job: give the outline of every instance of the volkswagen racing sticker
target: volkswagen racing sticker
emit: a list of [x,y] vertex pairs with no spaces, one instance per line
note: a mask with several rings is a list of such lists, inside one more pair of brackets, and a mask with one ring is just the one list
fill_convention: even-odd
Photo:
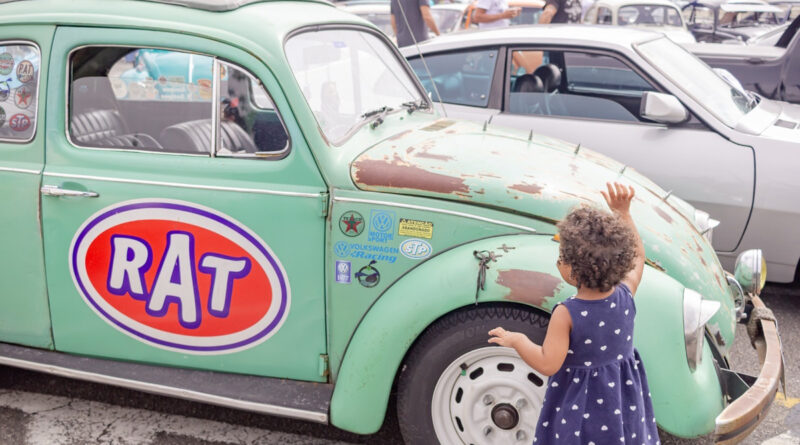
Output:
[[69,250],[69,267],[75,285],[87,305],[106,322],[133,338],[164,349],[197,354],[225,354],[252,347],[274,335],[281,327],[289,312],[291,299],[287,275],[282,265],[266,243],[250,229],[227,215],[205,207],[183,201],[146,199],[123,202],[104,208],[86,220],[76,233]]

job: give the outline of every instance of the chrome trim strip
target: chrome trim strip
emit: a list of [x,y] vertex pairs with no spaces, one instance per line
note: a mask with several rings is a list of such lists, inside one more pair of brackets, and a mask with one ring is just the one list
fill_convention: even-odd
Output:
[[536,233],[536,229],[516,224],[475,215],[461,212],[422,206],[398,203],[394,202],[365,199],[355,198],[349,198],[334,196],[333,201],[347,202],[367,204],[372,204],[411,209],[452,215],[505,226],[533,233]]
[[111,385],[162,395],[170,396],[182,399],[266,414],[293,418],[322,423],[328,423],[328,415],[324,413],[246,401],[194,391],[116,377],[83,371],[52,365],[46,365],[30,361],[0,356],[0,364],[70,378]]
[[213,159],[215,157],[220,145],[220,131],[218,131],[220,124],[220,90],[220,63],[216,56],[213,60],[212,71],[212,115],[211,138],[212,144],[210,148],[210,155]]
[[0,166],[0,171],[13,172],[20,173],[37,174],[37,175],[42,173],[42,170],[23,169],[19,168],[5,167]]
[[44,176],[49,177],[59,177],[81,179],[99,180],[113,182],[150,185],[173,187],[223,191],[239,192],[263,194],[283,196],[311,198],[320,198],[323,193],[311,193],[283,191],[234,187],[210,186],[195,184],[176,183],[168,182],[127,179],[107,177],[50,172],[44,172]]

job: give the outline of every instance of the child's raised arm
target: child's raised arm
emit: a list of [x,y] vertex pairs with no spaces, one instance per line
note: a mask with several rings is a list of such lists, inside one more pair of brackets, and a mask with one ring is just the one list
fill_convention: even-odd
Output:
[[608,191],[601,191],[610,209],[619,216],[622,221],[629,225],[633,233],[636,244],[636,255],[633,268],[622,281],[628,286],[634,296],[642,277],[646,257],[644,246],[630,212],[630,205],[635,193],[634,187],[626,186],[616,182],[612,184],[607,182],[607,187]]
[[534,344],[525,334],[507,331],[500,326],[488,332],[491,337],[488,341],[502,346],[514,348],[520,356],[530,367],[547,376],[551,376],[561,368],[565,360],[569,346],[569,336],[571,328],[571,318],[566,307],[558,305],[552,314],[544,342],[541,346]]

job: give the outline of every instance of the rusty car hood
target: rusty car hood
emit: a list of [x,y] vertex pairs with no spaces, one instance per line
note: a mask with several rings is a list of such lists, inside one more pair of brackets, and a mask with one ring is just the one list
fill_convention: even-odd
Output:
[[[581,204],[605,206],[600,190],[605,188],[605,182],[618,180],[632,184],[638,190],[631,209],[646,248],[649,260],[686,286],[722,302],[724,309],[719,312],[733,313],[731,294],[722,268],[712,247],[696,228],[689,213],[694,210],[682,201],[671,202],[668,193],[631,168],[596,152],[548,137],[462,121],[440,120],[425,127],[402,133],[381,142],[361,153],[351,164],[351,176],[356,186],[362,190],[410,195],[457,201],[476,206],[503,209],[535,218],[555,222],[560,220],[574,207]],[[726,315],[723,323],[731,335],[735,322]]]

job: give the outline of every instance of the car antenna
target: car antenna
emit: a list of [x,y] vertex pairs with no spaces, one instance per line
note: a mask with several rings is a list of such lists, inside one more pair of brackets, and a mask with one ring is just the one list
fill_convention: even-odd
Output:
[[445,118],[448,117],[445,107],[445,105],[443,101],[426,62],[419,48],[416,38],[411,30],[402,2],[402,0],[398,0],[398,4],[405,24],[410,34],[415,47],[425,69],[426,73],[430,80],[431,85],[443,112]]

